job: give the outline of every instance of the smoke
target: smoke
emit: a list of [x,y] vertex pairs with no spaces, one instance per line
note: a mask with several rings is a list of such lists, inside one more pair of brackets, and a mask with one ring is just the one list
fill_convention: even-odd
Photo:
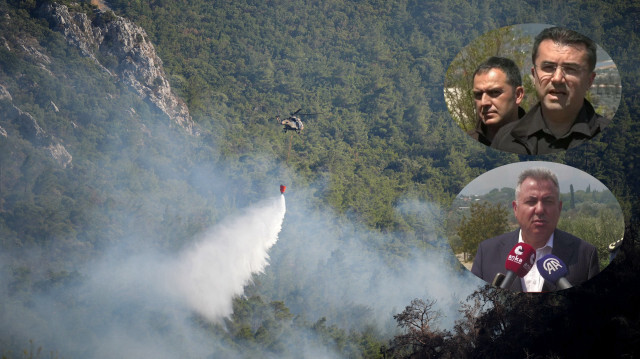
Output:
[[[0,283],[3,291],[0,295],[3,304],[0,310],[2,338],[31,338],[37,345],[62,351],[63,356],[100,358],[147,357],[162,358],[207,356],[214,352],[227,352],[227,357],[234,357],[236,352],[224,346],[194,324],[193,313],[215,322],[232,313],[232,299],[243,294],[243,289],[254,274],[262,272],[268,264],[268,252],[278,239],[285,213],[285,200],[283,195],[256,204],[210,228],[177,256],[151,249],[133,254],[124,249],[114,248],[101,259],[87,269],[85,277],[75,285],[71,284],[34,296],[28,302],[20,302],[5,290],[9,283]],[[0,258],[0,266],[8,262],[8,258]]]
[[[407,199],[398,206],[398,215],[412,219],[411,228],[420,228],[424,236],[413,247],[401,233],[380,233],[336,214],[327,208],[312,208],[306,206],[315,190],[295,189],[289,197],[290,210],[286,211],[284,195],[270,198],[228,216],[190,241],[177,254],[151,247],[131,252],[131,246],[116,246],[82,271],[79,279],[22,300],[10,291],[7,277],[1,277],[0,338],[14,338],[15,342],[25,343],[25,338],[32,339],[36,345],[56,350],[64,357],[117,358],[128,357],[219,357],[238,358],[246,356],[245,348],[228,345],[222,323],[213,332],[200,325],[194,313],[215,324],[231,314],[233,298],[242,294],[255,275],[258,279],[251,291],[263,297],[263,302],[282,301],[295,314],[312,323],[326,317],[326,325],[358,330],[373,324],[387,338],[396,328],[392,315],[400,313],[414,298],[436,299],[436,308],[444,315],[439,327],[450,328],[458,317],[459,303],[481,283],[461,268],[446,241],[437,234],[443,213],[437,205]],[[295,331],[277,339],[290,357],[312,357],[341,358],[332,345],[312,331],[297,326]],[[277,358],[280,353],[271,353],[266,347],[260,351]],[[0,258],[0,266],[9,263],[9,258]]]
[[261,273],[268,264],[268,251],[277,241],[285,213],[285,200],[283,195],[278,198],[266,200],[246,209],[243,213],[225,219],[206,231],[191,245],[177,255],[161,254],[151,250],[131,256],[113,251],[98,265],[92,275],[94,286],[91,291],[107,298],[112,295],[145,303],[150,298],[169,300],[197,313],[211,321],[217,321],[232,313],[232,298],[243,294],[244,286],[248,284],[253,274]]
[[437,300],[434,308],[442,314],[440,329],[451,329],[459,317],[460,302],[484,283],[464,269],[454,255],[446,238],[439,234],[444,217],[443,210],[436,204],[413,200],[403,200],[397,207],[397,215],[412,219],[411,229],[420,229],[421,238],[414,238],[400,232],[381,233],[367,228],[355,221],[340,221],[338,216],[329,209],[322,211],[305,207],[304,195],[314,195],[310,192],[290,201],[290,210],[281,236],[284,240],[275,245],[271,253],[273,264],[265,274],[258,278],[265,288],[273,287],[276,294],[286,299],[286,304],[295,313],[302,314],[312,322],[326,316],[328,322],[345,328],[358,330],[372,324],[389,334],[397,328],[392,316],[399,313],[415,298]]
[[[326,319],[326,326],[357,330],[373,326],[387,339],[397,329],[393,317],[415,298],[436,299],[436,309],[443,314],[440,328],[451,328],[458,315],[459,303],[480,284],[478,279],[461,269],[446,240],[438,234],[443,220],[442,210],[434,204],[413,200],[402,200],[396,211],[420,237],[415,239],[403,232],[381,232],[369,229],[355,219],[334,213],[331,209],[307,206],[318,189],[310,188],[292,188],[286,206],[284,195],[266,199],[227,216],[195,237],[185,239],[186,244],[177,252],[147,245],[148,241],[132,238],[113,247],[81,271],[77,278],[24,298],[16,295],[9,278],[0,276],[0,338],[14,338],[14,348],[24,349],[27,338],[46,349],[55,349],[64,357],[116,358],[129,357],[171,358],[176,357],[243,357],[250,348],[229,345],[221,319],[232,314],[234,297],[241,296],[256,276],[250,292],[262,297],[263,302],[282,301],[291,312],[309,323]],[[339,358],[344,357],[314,331],[297,325],[286,337],[278,337],[279,348],[286,348],[284,356]],[[212,332],[210,324],[201,325],[198,316],[218,325]],[[0,267],[9,267],[9,257],[0,258]],[[34,262],[43,254],[33,253]]]
[[[110,358],[243,357],[241,344],[231,342],[219,321],[232,313],[233,297],[241,295],[255,274],[260,274],[252,291],[268,301],[283,301],[291,312],[312,321],[327,318],[326,327],[359,328],[371,322],[386,328],[393,325],[393,315],[400,312],[414,298],[434,298],[450,322],[455,319],[458,298],[473,290],[473,280],[454,269],[458,263],[435,231],[441,215],[438,206],[416,202],[398,207],[398,211],[421,219],[411,225],[427,235],[410,245],[402,233],[380,233],[366,228],[357,221],[318,205],[318,187],[295,188],[287,203],[295,209],[286,213],[284,195],[251,205],[244,205],[264,194],[274,176],[294,186],[296,176],[283,169],[269,154],[249,153],[227,164],[218,153],[190,138],[183,138],[157,118],[145,118],[150,109],[135,99],[116,99],[109,115],[95,116],[106,136],[99,138],[95,153],[77,146],[74,162],[79,191],[67,196],[93,198],[84,207],[74,208],[74,215],[91,230],[47,243],[0,255],[0,357],[10,350],[21,352],[29,340],[66,358]],[[339,358],[332,345],[312,331],[300,330],[301,324],[277,339],[292,357]],[[186,231],[182,219],[195,217],[191,209],[212,211],[202,222],[215,219],[217,224],[194,237],[180,238]],[[77,97],[84,99],[86,94],[103,93],[90,88],[94,81],[79,81]],[[91,140],[102,131],[83,132],[83,126],[90,127],[89,117],[77,132]],[[265,357],[279,357],[266,349],[258,348]],[[236,208],[245,208],[244,212],[220,215]],[[225,125],[224,120],[212,119],[213,123]],[[53,278],[66,269],[68,275]],[[81,183],[81,179],[92,179],[92,183]],[[173,246],[182,241],[177,252]],[[212,323],[203,324],[200,317]]]

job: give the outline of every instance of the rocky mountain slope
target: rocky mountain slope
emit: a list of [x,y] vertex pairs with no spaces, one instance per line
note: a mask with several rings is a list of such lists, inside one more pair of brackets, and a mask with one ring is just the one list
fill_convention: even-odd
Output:
[[[91,15],[73,10],[64,5],[53,3],[45,3],[33,13],[47,21],[51,29],[62,34],[68,44],[79,49],[80,53],[92,61],[116,82],[121,82],[130,88],[154,108],[168,117],[169,121],[195,136],[200,134],[185,103],[173,93],[160,59],[143,29],[127,19],[118,16],[108,9],[98,8]],[[0,113],[2,117],[0,124],[0,136],[11,136],[13,127],[18,131],[18,136],[47,151],[61,167],[65,168],[72,164],[72,155],[67,151],[63,140],[50,133],[40,125],[34,114],[14,103],[10,87],[0,81]],[[24,33],[17,37],[0,36],[0,45],[18,58],[22,58],[35,65],[55,79],[50,53],[39,41]],[[58,108],[53,101],[49,101],[48,110],[58,112]],[[3,21],[11,24],[12,18],[6,12],[3,16]]]
[[[69,43],[79,48],[85,56],[90,58],[109,72],[133,88],[140,96],[147,99],[179,125],[190,133],[197,133],[186,104],[173,94],[162,65],[162,61],[158,56],[145,31],[140,27],[129,20],[116,15],[109,10],[96,10],[94,19],[90,20],[87,14],[70,11],[66,6],[54,3],[42,5],[38,12],[40,16],[48,21],[52,29],[61,32]],[[114,64],[110,66],[101,64],[98,58],[115,58]]]

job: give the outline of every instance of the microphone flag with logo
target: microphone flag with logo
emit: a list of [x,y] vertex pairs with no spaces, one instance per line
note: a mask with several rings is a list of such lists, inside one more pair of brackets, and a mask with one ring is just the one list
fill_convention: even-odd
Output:
[[517,277],[523,278],[531,269],[535,263],[536,253],[535,249],[531,246],[525,243],[517,243],[511,250],[508,255],[505,262],[506,274],[499,288],[509,289]]
[[513,247],[506,260],[505,267],[507,271],[511,271],[515,272],[518,277],[524,277],[531,269],[535,263],[536,252],[533,247],[525,243],[518,243]]
[[564,262],[559,258],[553,254],[549,254],[544,256],[537,261],[536,265],[541,276],[546,280],[557,285],[560,289],[564,289],[571,288],[571,285],[565,277],[569,274],[568,269]]

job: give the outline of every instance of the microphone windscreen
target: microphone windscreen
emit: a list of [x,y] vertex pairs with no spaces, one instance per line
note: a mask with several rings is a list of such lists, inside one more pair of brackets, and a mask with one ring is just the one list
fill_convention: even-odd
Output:
[[552,254],[548,254],[539,259],[536,264],[540,275],[546,280],[555,283],[561,278],[565,277],[568,273],[568,269],[564,262],[559,258]]
[[524,277],[531,269],[535,262],[536,253],[535,249],[531,246],[525,243],[517,243],[512,249],[507,257],[505,265],[506,270],[514,272],[519,277]]

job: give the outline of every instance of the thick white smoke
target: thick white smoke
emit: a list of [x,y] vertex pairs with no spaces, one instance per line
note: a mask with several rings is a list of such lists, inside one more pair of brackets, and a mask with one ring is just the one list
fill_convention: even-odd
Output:
[[[455,257],[447,241],[436,233],[445,217],[439,205],[413,200],[403,200],[397,209],[400,216],[413,218],[412,228],[421,230],[424,235],[422,243],[425,247],[414,246],[418,242],[408,242],[401,232],[381,233],[367,228],[356,221],[340,221],[340,217],[329,209],[322,211],[304,206],[308,201],[301,199],[290,202],[292,207],[281,236],[287,240],[277,244],[272,250],[273,264],[259,280],[266,287],[275,287],[276,300],[282,298],[293,313],[305,315],[311,321],[326,317],[328,322],[343,328],[361,330],[358,326],[373,323],[383,330],[392,330],[397,326],[392,316],[399,313],[415,298],[437,301],[435,308],[443,315],[438,324],[443,329],[451,329],[460,315],[458,311],[460,302],[484,283],[462,267]],[[297,190],[296,196],[306,196],[311,194]]]
[[231,314],[233,297],[242,294],[244,286],[249,282],[253,273],[262,273],[268,262],[268,251],[277,241],[286,210],[284,194],[279,199],[265,201],[247,210],[244,214],[229,218],[207,231],[199,241],[180,255],[173,276],[177,290],[191,308],[212,321]]
[[[151,248],[131,253],[121,249],[113,249],[85,270],[81,284],[33,297],[28,305],[12,300],[5,278],[0,278],[0,333],[8,337],[32,339],[36,345],[58,351],[63,357],[118,358],[151,357],[156,358],[205,357],[213,352],[229,351],[224,357],[234,357],[238,354],[193,325],[194,312],[214,322],[232,313],[233,296],[242,295],[244,286],[249,283],[253,274],[262,272],[268,264],[269,250],[277,241],[285,213],[285,200],[283,195],[265,200],[223,220],[209,229],[177,255],[157,252]],[[8,259],[0,257],[0,266]],[[63,305],[62,298],[68,298]]]

